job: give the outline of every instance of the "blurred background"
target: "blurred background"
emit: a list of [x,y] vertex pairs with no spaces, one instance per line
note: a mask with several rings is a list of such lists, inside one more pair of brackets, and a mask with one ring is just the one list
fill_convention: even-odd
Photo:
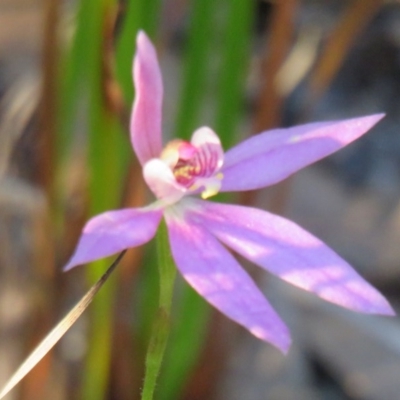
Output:
[[[394,307],[399,309],[400,245],[400,3],[394,0],[75,0],[0,0],[0,386],[4,383],[28,353],[85,292],[109,265],[110,259],[63,274],[60,270],[72,252],[84,223],[92,215],[110,209],[139,206],[151,201],[129,143],[128,122],[134,91],[131,80],[131,66],[137,29],[145,29],[157,47],[164,78],[164,140],[176,136],[188,138],[199,125],[210,125],[219,134],[226,149],[245,137],[273,127],[386,112],[388,116],[358,142],[274,187],[223,199],[257,206],[291,218],[331,246],[389,298]],[[363,316],[336,307],[281,282],[241,260],[292,330],[293,344],[287,357],[210,309],[180,280],[177,285],[174,309],[174,325],[156,397],[160,400],[259,400],[340,400],[398,400],[400,391],[400,326],[398,318]],[[6,399],[99,400],[139,399],[146,346],[158,299],[157,274],[153,244],[130,251],[79,322]]]

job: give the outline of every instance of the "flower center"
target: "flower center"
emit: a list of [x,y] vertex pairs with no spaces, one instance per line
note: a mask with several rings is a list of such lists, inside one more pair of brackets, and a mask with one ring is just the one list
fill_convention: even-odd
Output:
[[206,198],[217,194],[221,186],[222,174],[218,172],[222,164],[222,157],[220,145],[217,146],[215,143],[202,143],[201,146],[196,146],[191,143],[181,140],[174,140],[168,144],[162,153],[160,158],[171,168],[177,183],[192,191],[196,191],[203,187],[202,197]]

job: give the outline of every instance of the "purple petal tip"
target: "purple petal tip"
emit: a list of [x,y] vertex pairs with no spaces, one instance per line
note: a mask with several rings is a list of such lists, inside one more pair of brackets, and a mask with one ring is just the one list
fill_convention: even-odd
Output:
[[148,44],[150,41],[150,40],[147,35],[145,31],[143,30],[139,30],[137,34],[137,36],[136,40],[138,47],[140,42],[146,41]]
[[370,120],[370,129],[387,115],[384,113],[376,113],[378,114],[369,115],[371,116],[362,117],[359,119],[364,119],[364,121],[366,120]]
[[67,272],[72,269],[72,268],[76,266],[77,265],[74,265],[69,262],[69,263],[62,268],[62,272]]

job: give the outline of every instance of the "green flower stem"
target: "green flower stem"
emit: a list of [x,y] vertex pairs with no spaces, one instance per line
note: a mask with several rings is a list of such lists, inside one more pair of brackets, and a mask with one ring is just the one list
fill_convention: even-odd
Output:
[[159,274],[160,283],[159,306],[156,316],[147,352],[146,359],[144,385],[142,393],[142,400],[152,400],[157,380],[160,370],[170,330],[171,310],[176,269],[170,250],[166,225],[162,220],[156,237],[157,241],[157,250]]

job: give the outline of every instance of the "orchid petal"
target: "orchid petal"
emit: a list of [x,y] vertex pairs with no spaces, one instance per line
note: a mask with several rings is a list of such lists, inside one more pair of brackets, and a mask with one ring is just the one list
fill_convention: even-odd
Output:
[[130,122],[132,145],[139,160],[142,165],[147,161],[160,155],[162,148],[161,127],[163,87],[161,74],[157,58],[156,50],[144,32],[140,31],[137,37],[137,49],[134,61],[133,76],[136,93]]
[[158,209],[124,209],[116,211],[109,211],[94,217],[88,221],[84,228],[76,250],[74,254],[64,269],[64,272],[78,265],[84,264],[102,258],[107,257],[128,248],[137,246],[147,242],[154,237],[156,231],[162,215],[162,210]]
[[294,285],[314,293],[326,300],[344,307],[360,312],[393,315],[393,310],[383,296],[360,276],[351,266],[321,241],[292,222],[281,217],[253,208],[192,200],[190,222],[194,224],[200,224],[230,248],[265,269]]
[[145,164],[143,168],[143,175],[147,184],[157,198],[163,200],[167,204],[172,204],[180,200],[185,194],[187,189],[177,183],[173,173],[166,163],[159,159],[152,159]]
[[384,117],[383,113],[369,116],[333,122],[312,123],[284,129],[274,129],[252,137],[226,152],[224,164],[221,170],[224,176],[221,191],[240,191],[257,189],[274,184],[286,178],[295,172],[337,151],[362,135]]
[[185,279],[199,294],[220,311],[236,322],[242,325],[257,337],[273,344],[281,350],[286,353],[290,344],[290,336],[287,328],[249,276],[241,267],[230,253],[205,229],[194,224],[189,224],[180,216],[176,217],[171,209],[166,212],[166,217],[172,254],[178,268]]
[[196,130],[193,134],[191,140],[191,144],[205,153],[206,156],[211,154],[218,160],[212,163],[216,166],[216,169],[218,169],[222,166],[224,158],[224,154],[219,137],[213,130],[208,127],[201,127]]

